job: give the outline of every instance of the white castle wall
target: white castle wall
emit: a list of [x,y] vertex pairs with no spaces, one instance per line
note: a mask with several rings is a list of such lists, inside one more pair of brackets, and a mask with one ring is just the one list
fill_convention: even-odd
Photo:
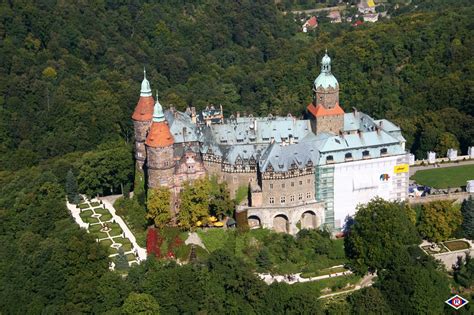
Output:
[[408,155],[394,156],[336,164],[334,174],[334,204],[335,228],[342,228],[345,222],[347,216],[352,216],[355,214],[357,205],[361,203],[366,203],[376,196],[389,200],[403,200],[407,197],[408,185],[408,167],[407,172],[395,174],[394,167],[401,164],[408,163]]

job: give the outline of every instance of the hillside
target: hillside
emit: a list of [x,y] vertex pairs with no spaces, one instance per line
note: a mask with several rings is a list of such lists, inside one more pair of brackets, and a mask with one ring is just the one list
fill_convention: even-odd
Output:
[[445,146],[460,145],[463,150],[472,145],[474,108],[473,75],[473,37],[472,33],[473,7],[446,7],[436,13],[422,11],[398,17],[386,22],[354,29],[347,26],[322,26],[313,37],[302,38],[297,32],[299,27],[290,15],[283,16],[269,0],[259,4],[249,1],[222,3],[218,1],[209,0],[176,6],[175,1],[147,2],[136,1],[127,5],[105,2],[78,5],[67,2],[34,4],[18,2],[1,4],[0,53],[0,169],[17,169],[68,152],[90,150],[100,143],[120,139],[131,140],[130,115],[136,103],[143,65],[147,67],[153,89],[158,89],[163,104],[184,108],[189,104],[201,108],[208,104],[223,103],[226,113],[239,110],[245,112],[284,114],[289,110],[299,115],[311,98],[311,83],[319,70],[319,61],[326,47],[333,58],[333,70],[342,87],[341,104],[347,111],[355,107],[377,117],[385,116],[399,122],[405,131],[409,147],[420,156],[429,148],[443,153]]

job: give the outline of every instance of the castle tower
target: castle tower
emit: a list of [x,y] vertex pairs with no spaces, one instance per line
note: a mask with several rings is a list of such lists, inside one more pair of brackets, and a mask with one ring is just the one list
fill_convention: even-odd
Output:
[[133,113],[132,118],[134,127],[135,145],[135,159],[136,159],[138,168],[141,170],[143,169],[143,165],[146,158],[145,140],[146,140],[147,133],[152,123],[153,113],[154,99],[153,99],[149,81],[146,78],[146,72],[144,69],[144,78],[141,84],[141,89],[140,98]]
[[174,185],[173,175],[174,175],[175,162],[173,158],[173,148],[174,140],[167,122],[164,116],[162,107],[158,100],[158,96],[157,94],[153,115],[152,123],[145,142],[147,159],[148,181],[148,187],[155,188],[162,186],[172,188]]
[[317,134],[324,132],[338,134],[340,130],[343,130],[344,124],[344,111],[339,105],[339,83],[331,72],[331,59],[328,55],[326,50],[326,55],[322,58],[321,67],[321,72],[314,82],[313,89],[313,101],[307,108],[309,114],[312,119],[311,120],[312,131]]

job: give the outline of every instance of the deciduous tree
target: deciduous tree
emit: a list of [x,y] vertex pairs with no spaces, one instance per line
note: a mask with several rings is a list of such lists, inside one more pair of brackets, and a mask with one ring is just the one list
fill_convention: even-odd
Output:
[[438,242],[446,240],[452,236],[454,232],[458,229],[462,221],[460,207],[449,200],[445,200],[441,201],[436,201],[423,204],[418,229],[422,237],[434,242]]
[[406,205],[394,202],[390,202],[379,198],[375,198],[367,204],[358,207],[355,217],[355,223],[350,226],[345,242],[345,248],[346,254],[350,261],[351,267],[361,274],[365,274],[367,270],[373,271],[385,268],[391,264],[395,254],[401,251],[405,251],[407,246],[419,243],[419,238],[416,229],[410,218],[412,210]]
[[170,222],[171,218],[171,194],[168,188],[164,187],[153,189],[148,189],[147,207],[147,211],[146,218],[152,220],[156,227],[162,228]]

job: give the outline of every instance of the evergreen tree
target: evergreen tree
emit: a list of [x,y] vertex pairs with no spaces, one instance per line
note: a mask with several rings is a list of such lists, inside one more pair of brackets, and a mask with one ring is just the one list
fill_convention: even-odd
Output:
[[461,227],[464,234],[466,238],[473,239],[474,239],[474,200],[471,195],[469,198],[462,203],[461,211],[463,220]]
[[121,246],[118,250],[118,255],[116,256],[115,263],[115,269],[118,270],[128,270],[129,268],[129,266],[127,258],[122,247]]
[[76,178],[73,173],[71,169],[70,169],[67,174],[66,179],[66,190],[67,198],[70,203],[77,204],[80,202],[80,197],[78,193],[78,187]]

